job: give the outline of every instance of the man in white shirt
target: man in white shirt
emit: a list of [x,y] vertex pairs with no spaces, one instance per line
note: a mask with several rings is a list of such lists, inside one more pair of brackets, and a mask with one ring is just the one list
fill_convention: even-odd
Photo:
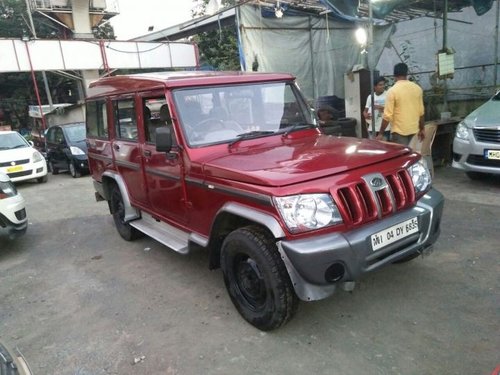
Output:
[[[370,135],[370,138],[375,139],[378,134],[380,130],[386,97],[385,85],[386,81],[382,76],[374,80],[374,109],[375,107],[374,115],[372,116],[371,103],[371,94],[367,98],[365,108],[363,112],[364,117],[368,126],[368,130]],[[385,130],[383,136],[385,140],[390,140],[390,124]],[[372,117],[375,119],[375,135],[373,132],[372,121]]]

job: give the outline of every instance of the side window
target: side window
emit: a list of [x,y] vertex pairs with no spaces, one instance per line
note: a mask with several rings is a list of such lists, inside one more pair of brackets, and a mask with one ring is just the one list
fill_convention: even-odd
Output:
[[46,138],[48,143],[53,143],[55,142],[55,138],[54,136],[55,132],[55,128],[49,128],[47,132]]
[[125,139],[130,140],[138,140],[138,132],[136,120],[136,113],[133,99],[127,99],[125,100],[117,100],[113,102],[113,106],[114,112],[116,134],[117,138]]
[[63,132],[61,128],[57,128],[55,132],[55,142],[59,144],[63,142],[64,138]]
[[104,100],[95,101],[87,102],[86,107],[86,116],[87,136],[92,137],[104,138],[108,138],[108,128],[107,117],[106,104]]
[[144,99],[143,103],[144,125],[145,133],[146,137],[146,141],[154,143],[155,142],[156,128],[167,125],[167,123],[171,123],[170,115],[169,111],[168,106],[164,97],[160,97],[156,98],[150,98]]

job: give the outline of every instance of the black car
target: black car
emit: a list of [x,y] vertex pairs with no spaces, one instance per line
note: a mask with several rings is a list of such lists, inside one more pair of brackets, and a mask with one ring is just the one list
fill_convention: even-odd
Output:
[[89,172],[88,163],[86,139],[86,127],[84,122],[53,126],[48,129],[45,139],[46,144],[47,160],[49,168],[54,175],[59,173],[60,170],[66,170],[70,172],[71,176],[75,178],[80,176]]

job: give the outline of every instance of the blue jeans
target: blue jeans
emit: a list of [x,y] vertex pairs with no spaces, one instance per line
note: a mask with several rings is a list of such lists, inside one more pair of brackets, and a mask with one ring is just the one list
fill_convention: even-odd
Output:
[[401,135],[397,133],[391,133],[391,142],[392,142],[408,146],[411,140],[414,136],[416,134],[405,135]]

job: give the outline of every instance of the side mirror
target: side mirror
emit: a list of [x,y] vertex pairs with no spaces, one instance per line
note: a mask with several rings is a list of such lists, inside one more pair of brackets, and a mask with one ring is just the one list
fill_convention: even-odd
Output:
[[166,152],[167,153],[171,151],[172,147],[172,138],[171,127],[167,126],[163,127],[160,127],[156,129],[155,128],[156,140],[156,151],[162,152]]
[[33,146],[34,148],[34,142],[30,140],[28,142],[32,148]]

